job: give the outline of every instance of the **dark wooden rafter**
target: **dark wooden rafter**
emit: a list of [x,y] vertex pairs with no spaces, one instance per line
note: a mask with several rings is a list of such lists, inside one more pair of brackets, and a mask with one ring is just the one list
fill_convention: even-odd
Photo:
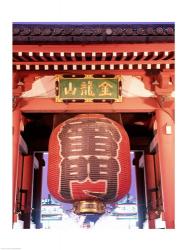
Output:
[[17,45],[13,45],[13,66],[14,70],[22,71],[23,70],[38,70],[71,71],[75,72],[80,70],[85,71],[114,70],[112,71],[121,70],[133,70],[170,69],[174,69],[174,45],[170,43],[166,43],[162,44],[110,44],[100,45],[102,44],[88,45]]

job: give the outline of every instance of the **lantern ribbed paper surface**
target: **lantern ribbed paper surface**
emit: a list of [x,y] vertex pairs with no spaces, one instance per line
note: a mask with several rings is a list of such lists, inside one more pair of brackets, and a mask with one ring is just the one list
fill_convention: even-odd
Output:
[[48,185],[50,193],[58,200],[63,202],[72,203],[79,201],[86,201],[93,202],[97,201],[105,203],[113,202],[118,200],[128,193],[130,186],[131,173],[130,168],[130,148],[128,135],[122,126],[116,122],[101,115],[95,114],[83,115],[79,115],[67,120],[56,127],[52,132],[49,143],[49,155],[48,178]]

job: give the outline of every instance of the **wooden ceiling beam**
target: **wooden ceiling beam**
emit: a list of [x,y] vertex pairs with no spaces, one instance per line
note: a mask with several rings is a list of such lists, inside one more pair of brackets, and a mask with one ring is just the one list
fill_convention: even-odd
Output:
[[[143,64],[141,65],[155,64],[153,65],[160,64],[174,64],[174,61],[172,60],[159,60],[157,61],[153,60],[143,61],[145,60],[133,61],[134,60],[126,61],[118,61],[112,60],[114,61],[75,61],[54,61],[37,61],[37,66],[38,65],[46,65],[44,64],[53,65],[55,64],[60,65],[75,65],[73,64],[80,65],[94,65],[92,64],[99,65],[109,65],[111,64],[118,65],[122,64],[127,65],[131,64],[134,65]],[[12,63],[15,65],[27,65],[25,64],[35,65],[36,63],[36,62],[30,61],[23,62],[23,61],[17,61]]]

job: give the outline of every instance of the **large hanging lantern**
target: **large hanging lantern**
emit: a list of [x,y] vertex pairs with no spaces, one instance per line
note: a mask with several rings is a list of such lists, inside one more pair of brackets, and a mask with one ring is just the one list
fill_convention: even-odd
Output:
[[49,143],[48,189],[53,197],[60,201],[74,204],[74,212],[78,214],[83,213],[104,213],[105,209],[105,204],[117,201],[123,197],[128,193],[130,186],[131,173],[130,168],[130,148],[128,135],[122,126],[116,122],[101,115],[97,114],[83,114],[67,120],[56,127],[52,132]]

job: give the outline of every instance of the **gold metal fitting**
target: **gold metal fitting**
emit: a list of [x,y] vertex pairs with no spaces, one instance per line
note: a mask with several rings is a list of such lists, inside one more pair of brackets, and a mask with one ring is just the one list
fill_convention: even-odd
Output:
[[103,202],[101,201],[76,201],[78,202],[74,202],[74,213],[77,214],[88,214],[86,213],[91,214],[89,213],[97,214],[101,214],[105,213],[105,206]]

